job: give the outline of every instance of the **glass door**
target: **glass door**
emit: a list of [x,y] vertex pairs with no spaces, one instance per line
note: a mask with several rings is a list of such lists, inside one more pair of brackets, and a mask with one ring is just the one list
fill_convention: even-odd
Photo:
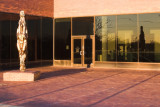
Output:
[[82,46],[83,48],[82,43],[82,39],[73,39],[74,45],[74,54],[73,52],[74,58],[74,64],[77,64],[82,65],[82,57],[83,53]]
[[91,66],[90,65],[92,62],[92,49],[93,51],[92,46],[92,39],[88,38],[87,38],[85,39],[84,40],[84,64],[87,64],[87,66]]
[[89,67],[90,65],[93,61],[93,38],[88,38],[85,36],[77,36],[75,37],[76,36],[72,37],[72,50],[71,55],[72,59],[71,57],[72,61],[72,66],[76,66],[77,68],[77,66],[82,67]]

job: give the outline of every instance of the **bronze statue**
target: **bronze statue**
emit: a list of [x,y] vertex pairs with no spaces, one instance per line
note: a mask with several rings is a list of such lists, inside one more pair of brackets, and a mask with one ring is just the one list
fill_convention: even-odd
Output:
[[20,11],[20,19],[18,24],[17,33],[17,46],[19,54],[20,62],[20,71],[25,71],[26,70],[25,63],[27,51],[27,43],[28,33],[25,20],[25,16],[24,11]]

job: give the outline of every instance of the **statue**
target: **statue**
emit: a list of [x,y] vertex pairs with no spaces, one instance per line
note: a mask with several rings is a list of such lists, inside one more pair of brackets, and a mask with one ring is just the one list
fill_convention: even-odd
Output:
[[25,63],[27,51],[27,43],[28,33],[25,20],[25,16],[24,11],[20,11],[20,19],[18,24],[17,33],[17,46],[19,54],[20,62],[20,71],[25,71],[26,70]]

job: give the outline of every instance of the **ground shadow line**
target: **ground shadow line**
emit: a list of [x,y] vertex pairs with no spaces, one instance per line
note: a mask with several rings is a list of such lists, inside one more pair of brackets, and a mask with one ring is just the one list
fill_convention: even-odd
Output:
[[37,95],[36,95],[29,97],[17,100],[13,101],[8,101],[7,104],[15,103],[16,102],[26,100],[37,97],[41,96],[46,95],[57,92],[62,91],[66,89],[71,88],[82,85],[92,82],[103,79],[111,77],[124,73],[125,72],[119,72],[121,73],[117,73],[106,77],[99,78],[92,80],[82,83],[71,86],[70,86],[60,89],[49,92],[44,93]]
[[122,90],[107,97],[92,104],[87,106],[88,107],[90,107],[100,103],[113,97],[124,92],[125,91],[126,91],[134,87],[136,87],[136,86],[141,84],[159,75],[160,75],[160,73],[157,74],[150,77],[135,84],[131,86],[129,86],[129,87]]
[[[53,71],[52,71],[45,73],[46,72],[41,73],[41,75],[39,79],[33,82],[29,82],[28,84],[28,82],[24,84],[11,86],[9,87],[4,87],[0,88],[0,89],[4,89],[9,88],[17,87],[30,84],[33,84],[37,82],[41,82],[41,80],[45,80],[51,78],[51,77],[55,77],[64,75],[68,75],[75,74],[81,72],[85,72],[86,69],[75,69],[77,70],[73,69],[66,69],[68,70],[64,69],[63,70]],[[44,79],[45,78],[47,79]]]

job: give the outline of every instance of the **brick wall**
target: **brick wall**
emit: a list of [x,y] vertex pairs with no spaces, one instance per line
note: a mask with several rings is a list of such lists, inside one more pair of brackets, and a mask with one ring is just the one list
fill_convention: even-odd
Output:
[[0,11],[3,12],[18,13],[19,13],[20,10],[24,10],[25,12],[25,14],[35,15],[40,16],[53,17],[53,0],[0,0]]
[[122,14],[128,14],[141,13],[145,13],[160,12],[160,0],[54,0],[54,16],[55,18],[62,17],[70,17],[85,16],[102,15]]

